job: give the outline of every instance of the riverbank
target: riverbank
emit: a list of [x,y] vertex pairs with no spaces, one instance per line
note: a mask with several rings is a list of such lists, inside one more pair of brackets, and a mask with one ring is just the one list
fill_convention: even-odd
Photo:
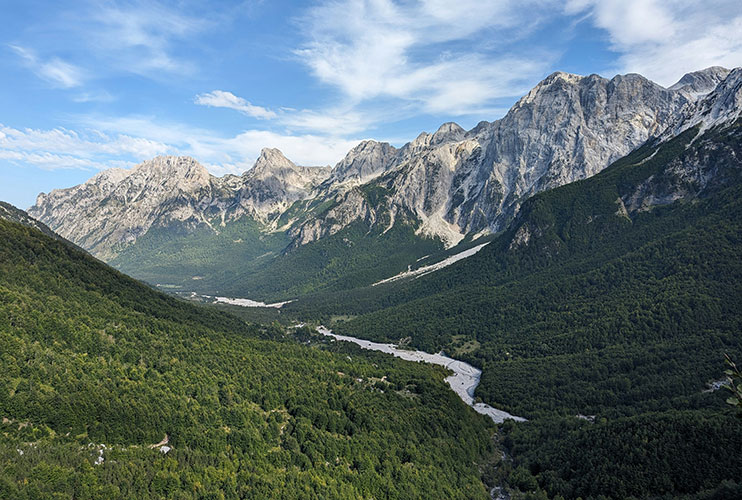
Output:
[[317,331],[323,335],[342,341],[351,342],[365,349],[383,352],[405,360],[428,363],[443,366],[452,371],[453,375],[448,376],[445,380],[461,399],[479,413],[488,416],[496,423],[501,423],[508,419],[519,422],[527,420],[522,417],[515,416],[504,411],[483,403],[475,403],[474,392],[481,378],[481,370],[465,362],[451,358],[442,354],[433,354],[422,351],[417,351],[400,349],[392,344],[379,343],[353,337],[335,334],[324,326],[318,326]]

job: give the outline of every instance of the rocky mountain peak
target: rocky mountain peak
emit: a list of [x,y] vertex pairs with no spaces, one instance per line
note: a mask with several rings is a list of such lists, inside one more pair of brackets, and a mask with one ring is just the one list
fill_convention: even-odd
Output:
[[544,79],[539,85],[547,86],[551,84],[559,82],[563,82],[569,84],[577,84],[581,82],[586,76],[560,71],[555,71]]
[[687,73],[676,83],[668,88],[689,93],[692,97],[700,97],[705,95],[714,90],[720,82],[724,80],[730,73],[729,69],[719,66],[713,66],[703,70]]
[[[182,226],[225,224],[247,214],[273,230],[283,214],[298,200],[332,201],[334,209],[319,214],[292,212],[292,236],[300,234],[297,245],[335,233],[353,221],[417,221],[422,232],[455,244],[467,233],[500,230],[530,195],[593,175],[675,124],[710,124],[740,116],[742,70],[728,71],[718,67],[687,74],[672,88],[665,88],[637,74],[619,75],[609,80],[598,75],[582,76],[556,71],[538,84],[500,120],[480,123],[468,133],[455,123],[445,123],[433,134],[424,132],[400,149],[374,140],[361,141],[334,167],[299,167],[275,148],[263,148],[253,168],[241,176],[211,177],[194,159],[185,157],[158,157],[129,171],[106,171],[82,185],[40,196],[30,214],[100,256],[110,255],[117,245],[131,243],[152,226],[178,223]],[[371,204],[356,186],[375,181],[386,190],[384,197]],[[727,73],[727,77],[705,98],[693,97],[693,92],[703,91]]]
[[253,168],[245,174],[248,175],[262,177],[273,174],[278,171],[283,170],[294,170],[297,166],[291,161],[277,148],[263,148]]
[[454,122],[448,122],[441,125],[437,131],[432,135],[430,143],[433,145],[441,144],[445,142],[460,141],[464,139],[466,132],[463,128]]
[[697,125],[701,124],[701,131],[723,123],[727,123],[739,119],[742,115],[742,67],[730,71],[725,79],[718,84],[715,89],[698,101],[686,107],[683,114],[661,135],[662,139],[667,139]]
[[[149,180],[168,179],[187,180],[195,183],[204,184],[208,183],[211,176],[205,167],[193,158],[188,156],[158,156],[154,158],[143,162],[133,168],[127,177],[143,177]],[[112,178],[116,178],[118,174],[113,174]]]
[[389,168],[397,150],[388,143],[371,140],[364,140],[350,150],[347,154],[333,169],[330,177],[327,182],[334,183],[344,183],[348,181],[361,182],[365,182],[381,174]]
[[588,77],[561,72],[554,72],[536,85],[511,108],[506,116],[519,113],[523,110],[528,110],[547,106],[551,107],[555,106],[560,107],[564,105],[566,101],[571,100],[578,96],[581,89],[593,86],[598,82],[601,86],[606,84],[609,81],[597,75],[592,75]]

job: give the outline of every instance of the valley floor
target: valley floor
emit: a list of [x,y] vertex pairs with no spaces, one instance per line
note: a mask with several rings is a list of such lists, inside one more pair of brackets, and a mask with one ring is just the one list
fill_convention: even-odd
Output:
[[324,326],[318,326],[317,331],[322,334],[333,338],[337,340],[354,343],[364,349],[377,351],[389,354],[402,359],[415,362],[421,362],[443,366],[454,373],[445,379],[453,391],[468,405],[481,414],[488,416],[496,423],[502,423],[508,419],[521,422],[526,419],[514,415],[481,402],[475,402],[474,393],[481,377],[482,371],[465,362],[451,358],[442,353],[433,354],[422,351],[401,349],[393,344],[374,342],[353,337],[335,334]]

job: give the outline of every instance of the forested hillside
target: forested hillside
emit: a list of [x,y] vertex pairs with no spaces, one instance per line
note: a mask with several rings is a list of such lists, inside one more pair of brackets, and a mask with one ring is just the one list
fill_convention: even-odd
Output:
[[[478,254],[444,270],[401,285],[367,288],[350,295],[318,298],[315,304],[329,312],[335,307],[360,316],[335,324],[336,331],[364,338],[394,340],[410,336],[412,344],[433,352],[441,348],[483,368],[483,378],[476,392],[486,402],[533,419],[525,425],[506,426],[508,446],[517,465],[509,480],[527,490],[539,487],[565,497],[694,495],[717,488],[723,480],[739,479],[742,421],[734,416],[719,393],[706,391],[710,382],[722,378],[725,352],[742,358],[742,163],[742,122],[713,130],[697,138],[697,127],[666,143],[647,145],[595,177],[537,195],[525,203],[516,222]],[[575,415],[589,415],[594,424]],[[678,473],[693,468],[693,474]]]
[[216,498],[488,498],[479,474],[494,453],[490,422],[464,405],[443,382],[444,370],[332,345],[308,347],[283,338],[282,329],[247,325],[235,317],[200,308],[153,291],[66,244],[41,234],[38,230],[0,219],[0,433],[0,498],[27,499],[52,498],[87,499]]
[[[172,227],[153,227],[132,246],[123,247],[110,264],[121,271],[171,291],[194,291],[214,295],[246,297],[273,302],[293,299],[308,294],[329,291],[342,291],[369,284],[405,270],[410,262],[443,249],[441,240],[417,236],[411,224],[380,222],[370,229],[359,221],[350,224],[335,234],[295,248],[286,248],[289,240],[284,232],[264,232],[252,218],[244,217],[214,232],[209,226],[190,231],[180,231]],[[369,191],[368,202],[375,207],[385,204],[383,195]],[[216,217],[211,223],[219,228]]]
[[[739,351],[742,317],[739,312],[742,270],[742,207],[740,196],[740,125],[710,134],[687,149],[695,130],[659,147],[646,146],[593,178],[543,193],[524,204],[520,219],[479,253],[455,265],[392,290],[386,297],[382,286],[364,290],[368,299],[361,302],[362,291],[347,301],[381,309],[337,326],[337,330],[361,337],[395,339],[411,336],[414,344],[433,351],[442,348],[453,353],[464,340],[474,340],[479,347],[464,355],[485,369],[480,394],[483,398],[532,415],[556,405],[571,412],[594,412],[602,408],[636,407],[673,394],[679,388],[659,379],[667,374],[666,358],[676,366],[672,370],[691,393],[716,375],[724,350]],[[693,184],[671,173],[673,162],[690,162],[699,156],[708,167],[697,175],[708,175],[712,167],[716,181],[687,199],[628,212],[621,198],[645,188],[648,178],[657,183],[653,196],[677,182],[693,190]],[[588,387],[578,381],[586,377],[593,382]],[[631,378],[631,391],[622,390],[627,380]],[[396,301],[399,305],[384,307],[384,301]]]

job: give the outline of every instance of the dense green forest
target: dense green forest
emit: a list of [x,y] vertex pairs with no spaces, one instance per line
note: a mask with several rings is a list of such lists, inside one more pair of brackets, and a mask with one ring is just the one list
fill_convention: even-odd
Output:
[[166,289],[205,290],[211,291],[214,284],[218,285],[240,273],[263,266],[281,253],[288,243],[286,235],[280,232],[272,233],[263,232],[260,224],[247,216],[222,226],[219,218],[214,218],[210,224],[188,229],[172,224],[166,228],[157,226],[153,227],[134,244],[117,248],[118,254],[109,264],[127,274],[152,284],[166,285]]
[[[414,346],[433,352],[443,349],[484,369],[477,395],[486,402],[531,419],[526,425],[504,425],[505,445],[514,459],[506,481],[533,495],[597,498],[684,496],[688,498],[733,498],[740,493],[739,447],[742,442],[742,423],[724,403],[725,393],[705,391],[709,382],[723,378],[725,353],[742,359],[742,187],[741,178],[742,127],[739,121],[731,127],[713,130],[696,139],[694,129],[663,145],[648,144],[592,178],[536,195],[524,203],[517,220],[478,254],[441,271],[409,282],[312,297],[287,306],[282,314],[314,315],[325,321],[342,311],[347,315],[333,324],[337,332],[364,338],[395,341],[409,336]],[[655,200],[650,209],[626,210],[633,197]]]
[[[514,498],[651,498],[720,499],[742,497],[742,413],[724,402],[730,392],[709,390],[709,383],[724,378],[724,354],[742,360],[742,122],[696,137],[693,129],[667,143],[646,145],[594,177],[540,194],[524,202],[518,218],[476,255],[422,278],[368,288],[377,275],[358,271],[380,258],[376,271],[390,274],[413,256],[440,251],[438,241],[428,248],[408,229],[369,236],[359,224],[296,253],[268,257],[286,266],[272,278],[267,265],[253,285],[266,294],[288,289],[307,296],[278,310],[242,310],[225,305],[198,307],[153,291],[66,244],[28,228],[0,220],[0,408],[4,440],[0,449],[0,498],[242,498],[488,498],[486,485],[506,485]],[[432,352],[441,349],[484,369],[476,395],[488,403],[531,419],[525,423],[505,422],[497,432],[486,418],[474,414],[443,383],[445,371],[326,341],[306,328],[288,334],[285,326],[297,318],[330,321],[337,332],[364,338],[395,341],[408,336],[412,345]],[[402,249],[385,262],[380,256],[393,244]],[[270,327],[249,324],[242,320],[274,322]],[[153,445],[167,436],[169,451]],[[241,319],[224,311],[240,311]]]
[[[501,427],[502,444],[510,457],[497,473],[519,498],[739,498],[742,494],[742,418],[724,403],[729,391],[708,391],[708,383],[724,378],[724,353],[742,358],[742,189],[738,157],[742,152],[740,123],[691,142],[695,129],[661,147],[649,144],[595,177],[538,195],[523,204],[520,217],[478,254],[444,270],[412,281],[306,297],[277,311],[244,310],[243,316],[288,320],[299,317],[331,322],[338,332],[365,338],[395,341],[409,336],[415,346],[433,352],[442,349],[485,370],[477,394],[487,402],[532,419],[524,424],[507,423]],[[674,190],[684,192],[686,198],[629,213],[618,201],[642,189],[658,199]],[[697,175],[715,178],[701,190],[672,170],[677,165],[699,164]]]
[[[610,409],[620,413],[665,409],[675,395],[688,395],[702,390],[707,382],[720,376],[724,352],[736,355],[742,351],[742,313],[742,206],[739,162],[717,174],[727,180],[690,202],[676,202],[633,213],[629,218],[616,202],[648,179],[671,175],[665,169],[679,158],[701,157],[718,169],[732,153],[742,154],[739,125],[685,148],[694,131],[658,148],[648,146],[592,178],[537,195],[526,202],[516,223],[479,253],[451,267],[395,288],[385,299],[402,302],[336,325],[337,331],[365,338],[394,340],[410,336],[414,345],[433,351],[443,348],[485,369],[478,394],[487,401],[532,417],[542,412],[594,413]],[[384,303],[375,297],[385,292],[376,288],[359,291],[339,307],[353,315],[353,304],[362,302],[365,308]],[[518,246],[519,234],[532,234],[529,244]],[[474,340],[476,348],[467,350],[459,347]],[[719,148],[728,140],[732,152]],[[367,301],[357,300],[364,291],[369,294]]]
[[408,363],[348,346],[315,341],[307,330],[287,337],[283,328],[251,326],[232,316],[165,296],[121,274],[80,251],[27,227],[0,219],[0,433],[0,498],[24,499],[167,498],[488,498],[482,475],[496,453],[491,422],[465,406],[443,382],[445,370],[428,365]]
[[644,413],[639,415],[614,419],[599,418],[593,423],[581,419],[560,417],[544,418],[518,425],[508,422],[503,427],[504,447],[515,458],[505,471],[508,483],[516,492],[523,491],[534,497],[563,498],[641,498],[732,499],[742,498],[742,454],[738,453],[742,445],[742,419],[731,410],[686,410]]

